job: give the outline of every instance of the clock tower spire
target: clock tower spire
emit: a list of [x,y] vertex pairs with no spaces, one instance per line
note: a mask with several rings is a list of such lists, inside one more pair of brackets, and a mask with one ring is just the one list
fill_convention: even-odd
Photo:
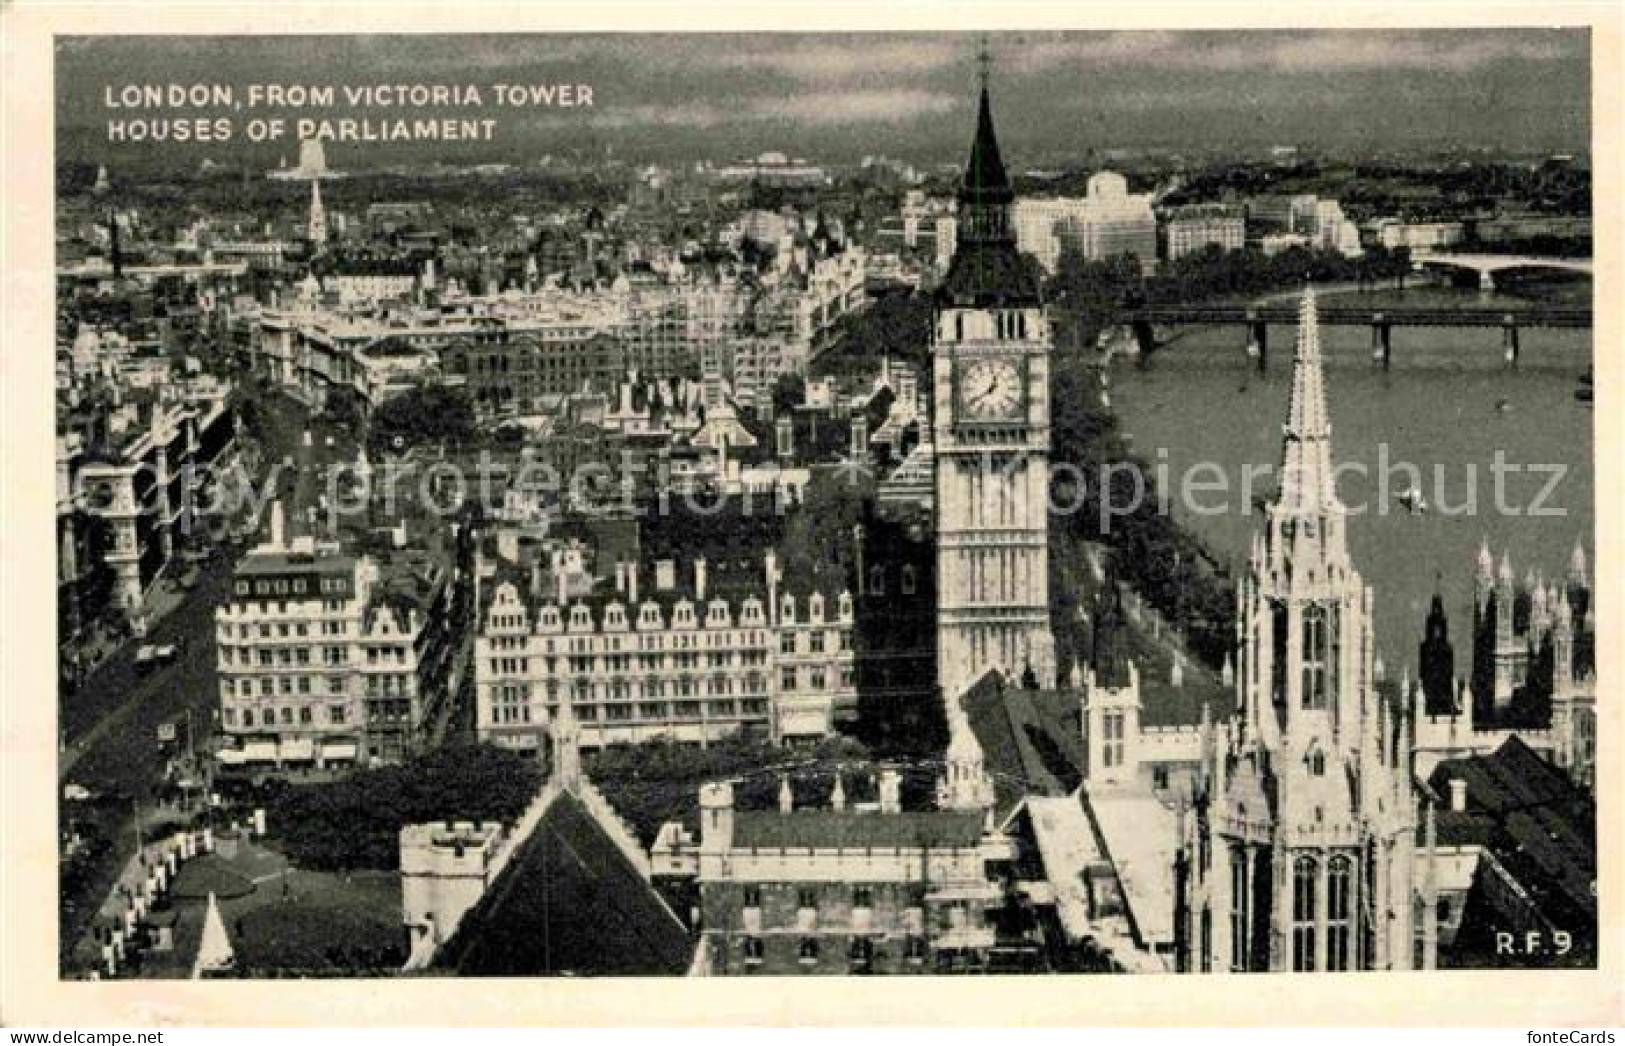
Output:
[[939,685],[950,703],[991,668],[1013,683],[1031,671],[1044,686],[1054,683],[1054,657],[1048,606],[1049,331],[1033,263],[1018,253],[1010,214],[1015,196],[998,145],[988,81],[990,60],[984,43],[979,55],[980,79],[976,127],[958,203],[955,255],[937,297],[933,341],[933,430],[937,483]]

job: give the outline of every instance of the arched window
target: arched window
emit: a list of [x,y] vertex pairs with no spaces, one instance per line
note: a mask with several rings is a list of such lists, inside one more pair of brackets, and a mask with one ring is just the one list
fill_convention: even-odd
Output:
[[1333,609],[1321,604],[1307,604],[1303,611],[1302,675],[1301,704],[1306,709],[1326,709],[1332,699],[1336,673],[1334,632],[1336,623],[1336,615]]
[[1317,747],[1311,752],[1307,758],[1308,769],[1312,776],[1321,777],[1325,775],[1325,754]]
[[1293,864],[1293,895],[1292,950],[1294,971],[1312,971],[1316,969],[1316,893],[1318,874],[1318,863],[1311,857],[1301,856]]
[[1245,971],[1249,969],[1248,956],[1249,913],[1251,897],[1251,884],[1248,872],[1248,854],[1244,845],[1233,843],[1230,855],[1231,899],[1230,929],[1231,933],[1231,971]]
[[883,566],[876,565],[871,568],[869,578],[869,586],[870,594],[880,596],[885,595],[885,572]]
[[912,564],[904,564],[901,571],[901,590],[903,595],[915,595],[917,587],[916,569]]
[[1346,856],[1332,857],[1328,867],[1327,970],[1341,971],[1350,969],[1354,903],[1353,894],[1353,862]]

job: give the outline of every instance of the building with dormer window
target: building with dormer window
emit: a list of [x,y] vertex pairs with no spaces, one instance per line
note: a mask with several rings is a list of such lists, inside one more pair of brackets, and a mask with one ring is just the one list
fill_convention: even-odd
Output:
[[402,760],[428,738],[442,714],[455,643],[448,627],[452,589],[447,571],[429,556],[382,562],[372,557],[347,555],[333,542],[319,542],[309,535],[285,537],[281,505],[273,505],[270,540],[250,551],[236,567],[230,599],[215,612],[221,729],[228,743],[217,755],[224,768],[263,769]]
[[786,583],[772,551],[753,569],[749,560],[694,558],[681,573],[675,560],[655,560],[652,572],[633,559],[614,563],[614,588],[571,587],[562,561],[529,572],[507,561],[497,564],[474,649],[478,736],[483,740],[523,751],[540,751],[562,698],[570,697],[583,749],[663,738],[703,745],[744,730],[781,740],[821,738],[834,730],[837,719],[856,711],[853,593]]

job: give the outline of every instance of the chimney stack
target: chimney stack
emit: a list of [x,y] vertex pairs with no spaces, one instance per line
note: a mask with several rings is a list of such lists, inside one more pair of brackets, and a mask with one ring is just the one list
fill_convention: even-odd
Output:
[[787,776],[781,776],[780,788],[778,794],[778,805],[780,813],[791,813],[794,808],[794,795]]
[[901,776],[896,770],[890,769],[881,770],[878,783],[879,803],[880,813],[901,813],[900,793]]
[[284,546],[284,534],[285,530],[284,513],[282,504],[279,500],[273,502],[271,508],[270,533],[270,543],[273,547],[280,548]]
[[1467,787],[1467,782],[1459,777],[1449,780],[1450,800],[1450,809],[1454,812],[1462,812],[1466,811]]
[[700,787],[701,827],[701,854],[724,854],[732,845],[734,812],[733,807],[733,784],[727,781],[705,783]]
[[703,613],[703,605],[706,599],[707,585],[707,564],[704,557],[696,557],[694,564],[694,579],[696,598],[696,602],[701,604]]
[[627,601],[629,606],[635,608],[638,604],[638,577],[639,565],[636,560],[631,560],[626,563],[626,581]]
[[775,423],[776,451],[779,458],[787,460],[793,457],[794,432],[791,417],[785,416],[777,419]]
[[831,796],[831,809],[838,812],[844,810],[846,805],[846,797],[843,782],[841,775],[837,771],[834,787]]

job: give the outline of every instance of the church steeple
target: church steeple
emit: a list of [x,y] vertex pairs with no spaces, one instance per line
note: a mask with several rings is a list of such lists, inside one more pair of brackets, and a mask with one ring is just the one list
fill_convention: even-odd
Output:
[[328,232],[325,213],[319,189],[319,180],[312,179],[312,189],[307,226],[307,239],[312,243],[318,245],[324,245],[328,238]]

